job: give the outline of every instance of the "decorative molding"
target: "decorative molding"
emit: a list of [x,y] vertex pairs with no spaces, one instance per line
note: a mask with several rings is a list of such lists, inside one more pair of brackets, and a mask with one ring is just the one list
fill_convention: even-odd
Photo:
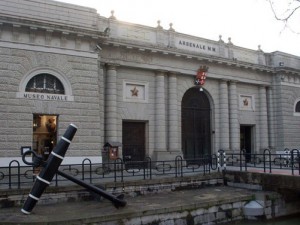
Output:
[[53,30],[46,30],[45,37],[45,43],[48,45],[52,44],[51,43],[52,38]]
[[36,35],[37,27],[30,27],[29,34],[29,41],[30,43],[34,43],[36,38]]
[[75,48],[77,49],[81,49],[81,45],[82,41],[81,39],[83,38],[83,35],[79,34],[76,36],[75,44]]
[[124,80],[123,83],[123,101],[127,102],[131,102],[148,103],[148,84],[147,82],[143,82],[129,81]]
[[240,110],[251,111],[255,111],[255,102],[254,95],[248,95],[240,94],[239,97],[239,108]]
[[32,44],[15,43],[11,42],[0,41],[0,47],[7,48],[16,49],[20,50],[21,49],[23,50],[36,51],[48,53],[60,54],[84,57],[91,58],[98,58],[98,54],[94,52],[81,51],[77,51],[70,49],[63,49],[52,47],[40,46]]
[[65,47],[67,42],[67,36],[70,34],[67,32],[62,32],[61,37],[61,47]]
[[2,37],[3,27],[3,23],[0,22],[0,40]]
[[293,115],[296,116],[300,116],[300,112],[296,112],[296,106],[299,101],[300,103],[300,98],[297,98],[294,103],[293,108]]
[[13,36],[12,37],[13,41],[18,41],[20,36],[20,31],[19,30],[21,26],[19,25],[13,24],[13,34],[12,32]]
[[[19,88],[19,93],[21,93],[21,95],[26,92],[25,89],[27,84],[30,80],[33,77],[39,74],[44,74],[42,73],[50,74],[54,76],[62,82],[65,91],[65,95],[72,96],[72,89],[71,84],[67,78],[62,74],[60,72],[55,70],[51,68],[35,68],[24,75],[20,83]],[[17,94],[17,98],[21,96]]]

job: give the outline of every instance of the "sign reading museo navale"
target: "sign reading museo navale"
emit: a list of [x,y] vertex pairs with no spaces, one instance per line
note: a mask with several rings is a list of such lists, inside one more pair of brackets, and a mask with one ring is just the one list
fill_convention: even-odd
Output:
[[22,92],[24,93],[21,92],[17,93],[17,97],[20,98],[30,99],[35,100],[39,100],[56,101],[74,101],[74,97],[69,95],[62,95],[54,94],[44,93],[40,93]]

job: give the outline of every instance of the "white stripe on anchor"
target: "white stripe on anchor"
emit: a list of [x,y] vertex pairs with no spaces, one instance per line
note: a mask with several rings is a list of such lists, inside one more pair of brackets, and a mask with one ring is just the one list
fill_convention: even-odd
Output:
[[44,179],[39,176],[37,176],[37,180],[38,179],[43,182],[49,185],[50,185],[50,182]]
[[57,157],[58,158],[59,158],[63,160],[64,158],[64,157],[52,151],[51,154]]
[[39,198],[31,194],[29,194],[29,198],[30,197],[35,200],[38,201],[39,199]]
[[66,142],[71,143],[71,141],[64,137],[62,137],[60,138],[66,141]]

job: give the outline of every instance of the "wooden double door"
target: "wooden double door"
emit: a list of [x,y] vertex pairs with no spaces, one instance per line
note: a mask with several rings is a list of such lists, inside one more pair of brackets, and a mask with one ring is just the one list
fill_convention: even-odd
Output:
[[193,159],[202,157],[211,154],[211,113],[209,100],[206,95],[204,91],[199,91],[199,88],[190,88],[185,94],[182,101],[182,146],[183,152],[185,159]]

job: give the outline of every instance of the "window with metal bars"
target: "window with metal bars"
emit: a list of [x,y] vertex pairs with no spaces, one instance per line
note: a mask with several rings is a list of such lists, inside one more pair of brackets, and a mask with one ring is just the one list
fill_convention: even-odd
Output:
[[26,87],[25,91],[28,92],[50,93],[53,94],[65,94],[65,91],[63,85],[59,79],[54,76],[50,74],[40,74],[31,78],[27,84]]

